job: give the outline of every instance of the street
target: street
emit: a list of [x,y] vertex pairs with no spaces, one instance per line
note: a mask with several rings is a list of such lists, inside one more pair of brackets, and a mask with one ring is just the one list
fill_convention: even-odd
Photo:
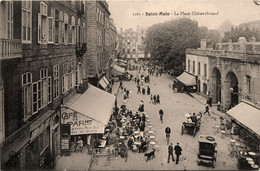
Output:
[[[127,109],[131,109],[135,112],[137,111],[140,101],[143,100],[145,112],[149,115],[151,121],[152,129],[155,133],[155,141],[159,148],[155,153],[155,158],[145,163],[144,153],[134,153],[128,150],[128,159],[126,163],[124,158],[117,157],[113,160],[110,165],[106,166],[106,158],[99,158],[97,163],[93,163],[90,168],[90,170],[167,170],[171,169],[178,170],[189,169],[196,170],[204,170],[213,169],[212,167],[208,167],[203,165],[199,166],[197,164],[198,140],[198,135],[214,135],[218,144],[217,158],[214,169],[219,170],[233,170],[237,169],[237,159],[229,157],[228,145],[230,140],[230,137],[221,138],[221,134],[216,132],[213,127],[220,124],[219,116],[211,114],[211,116],[205,115],[202,118],[201,128],[195,137],[194,137],[188,133],[181,134],[181,130],[182,122],[186,120],[184,113],[197,113],[204,110],[204,106],[195,99],[187,94],[183,93],[174,93],[169,85],[173,83],[171,79],[167,74],[162,74],[162,76],[150,76],[150,84],[144,83],[145,88],[148,84],[151,89],[151,94],[159,94],[160,96],[161,103],[155,105],[150,103],[150,96],[148,95],[137,94],[137,89],[134,81],[123,82],[123,86],[132,91],[131,98],[127,99],[127,104],[126,102]],[[175,146],[178,141],[183,149],[179,164],[177,166],[174,162],[167,163],[168,153],[168,146],[167,146],[164,129],[168,126],[171,128],[171,136],[170,140]],[[120,89],[117,99],[119,108],[123,103],[123,93]],[[164,123],[160,123],[158,110],[164,109]],[[150,149],[147,151],[151,151],[151,147]]]

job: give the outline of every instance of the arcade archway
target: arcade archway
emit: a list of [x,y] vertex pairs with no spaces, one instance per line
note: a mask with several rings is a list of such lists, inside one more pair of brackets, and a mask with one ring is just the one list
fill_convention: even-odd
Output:
[[214,68],[213,72],[212,73],[212,92],[211,92],[213,100],[213,103],[217,103],[219,100],[221,103],[221,74],[219,70],[220,69]]
[[236,75],[231,71],[227,73],[225,83],[225,106],[228,108],[230,108],[238,104],[238,80]]

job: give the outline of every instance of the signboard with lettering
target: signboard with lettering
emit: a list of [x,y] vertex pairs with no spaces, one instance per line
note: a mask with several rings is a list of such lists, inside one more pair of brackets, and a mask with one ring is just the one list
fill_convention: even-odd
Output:
[[68,108],[62,107],[61,110],[61,124],[70,124],[71,126],[71,135],[88,134],[103,134],[104,132],[105,125],[89,117],[77,112],[72,110]]

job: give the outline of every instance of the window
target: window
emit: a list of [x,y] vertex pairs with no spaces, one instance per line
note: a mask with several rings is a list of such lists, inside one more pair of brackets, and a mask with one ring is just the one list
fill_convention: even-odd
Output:
[[250,95],[251,93],[251,77],[248,75],[246,75],[246,80],[247,90],[247,94]]
[[27,120],[32,114],[32,73],[28,72],[29,73],[24,73],[22,76],[22,99],[23,107],[24,117],[24,121],[28,121]]
[[[47,43],[48,40],[49,42],[48,35],[49,33],[52,28],[51,29],[49,24],[48,26],[48,21],[51,22],[51,27],[53,24],[53,19],[51,20],[50,21],[48,17],[47,16],[47,4],[46,4],[43,2],[41,2],[40,5],[40,13],[38,15],[38,43]],[[49,36],[52,37],[52,35]],[[53,31],[52,32],[53,34]],[[52,41],[52,38],[51,39]]]
[[72,60],[71,63],[71,68],[75,68],[75,60]]
[[7,3],[7,11],[8,15],[7,20],[7,38],[9,39],[13,39],[13,3],[14,2],[10,1],[5,2]]
[[72,44],[72,26],[70,25],[68,25],[68,44]]
[[32,22],[31,24],[32,18],[32,2],[30,1],[22,1],[22,30],[21,28],[22,32],[22,43],[31,43],[31,30],[32,26],[31,28]]
[[200,62],[198,62],[198,75],[200,75]]
[[195,74],[195,61],[193,61],[193,74]]
[[54,99],[58,97],[59,97],[59,65],[55,65],[53,69],[53,95]]
[[48,74],[48,69],[41,69],[40,72],[40,78],[43,79],[47,78]]
[[43,90],[42,95],[42,107],[44,107],[52,101],[51,96],[52,92],[51,91],[51,77],[48,77],[48,69],[44,68],[46,69],[41,69],[40,72],[40,78],[42,82],[42,90],[43,88],[42,92]]
[[32,97],[33,109],[33,114],[37,113],[42,107],[43,105],[43,81],[41,80],[32,84],[33,93]]
[[54,31],[54,21],[53,17],[48,17],[48,25],[49,23],[48,32],[48,43],[53,43]]
[[207,66],[208,65],[204,64],[204,75],[206,79],[207,77]]
[[55,10],[55,25],[54,23],[55,30],[54,28],[55,33],[53,34],[55,34],[54,39],[55,44],[57,44],[61,42],[60,39],[61,41],[60,37],[61,31],[61,23],[59,19],[59,14],[61,13],[57,10]]
[[70,78],[69,67],[68,62],[65,62],[63,65],[63,69],[62,84],[62,92],[63,94],[67,92],[71,87],[70,86]]
[[190,60],[188,60],[188,72],[190,72]]

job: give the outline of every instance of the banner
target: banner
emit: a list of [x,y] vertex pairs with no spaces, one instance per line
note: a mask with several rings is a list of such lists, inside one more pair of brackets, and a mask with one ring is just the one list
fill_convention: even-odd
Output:
[[104,133],[105,125],[82,114],[65,107],[62,107],[61,110],[61,124],[70,124],[71,126],[71,135],[90,134],[102,134]]

